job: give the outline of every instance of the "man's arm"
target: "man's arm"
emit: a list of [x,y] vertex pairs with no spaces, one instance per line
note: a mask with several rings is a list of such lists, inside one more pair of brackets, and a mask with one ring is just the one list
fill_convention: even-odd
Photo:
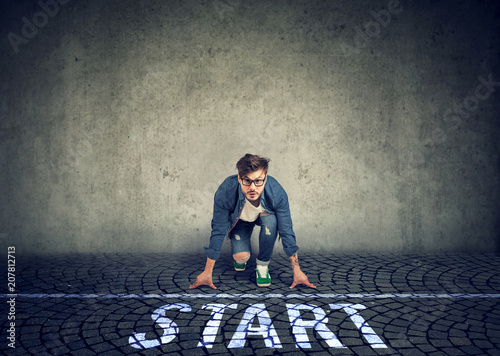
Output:
[[289,289],[291,289],[300,284],[304,284],[309,287],[312,288],[317,288],[310,281],[309,283],[308,277],[301,271],[298,259],[298,255],[297,253],[290,257],[290,259],[294,276],[293,282]]
[[217,289],[213,283],[212,278],[212,274],[213,270],[216,260],[211,259],[207,257],[207,259],[205,269],[197,278],[194,284],[193,284],[188,288],[193,289],[194,289],[201,285],[207,285],[211,287],[213,289]]
[[211,224],[212,229],[209,247],[204,247],[207,258],[205,269],[197,278],[195,282],[190,287],[191,290],[201,285],[207,285],[214,289],[218,289],[213,284],[212,279],[212,275],[215,262],[219,257],[221,248],[227,232],[230,227],[231,220],[230,217],[231,211],[230,207],[232,202],[234,203],[235,198],[234,194],[237,194],[238,183],[235,175],[226,179],[219,187],[214,195],[213,216]]
[[211,223],[211,227],[212,229],[210,239],[209,246],[204,248],[207,257],[213,260],[218,260],[222,246],[228,230],[230,226],[230,211],[220,206],[218,202],[214,200],[213,213],[213,217]]
[[309,287],[316,288],[313,284],[309,282],[308,278],[301,270],[299,264],[297,252],[299,249],[296,243],[295,233],[293,231],[291,215],[287,196],[285,191],[281,187],[281,197],[276,203],[275,210],[278,223],[279,233],[282,240],[283,248],[286,254],[289,256],[291,255],[290,259],[294,275],[294,280],[290,288],[293,288],[300,284],[304,284]]

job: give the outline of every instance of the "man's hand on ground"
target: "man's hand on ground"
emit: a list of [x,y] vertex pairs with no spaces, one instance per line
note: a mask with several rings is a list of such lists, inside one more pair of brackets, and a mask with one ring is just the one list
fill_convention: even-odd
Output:
[[212,278],[212,274],[211,272],[203,271],[197,278],[194,284],[193,284],[188,288],[193,289],[194,289],[202,285],[207,285],[211,287],[213,289],[217,289],[213,283]]
[[296,286],[302,284],[303,284],[311,288],[315,288],[317,287],[310,282],[309,283],[308,277],[299,269],[295,269],[294,272],[294,279],[292,284],[290,287],[290,289],[292,289]]

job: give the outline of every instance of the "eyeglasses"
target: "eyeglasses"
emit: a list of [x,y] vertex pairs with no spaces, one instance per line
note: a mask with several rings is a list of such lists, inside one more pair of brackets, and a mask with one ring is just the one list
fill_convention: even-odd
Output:
[[255,186],[258,187],[263,186],[264,183],[266,179],[267,178],[261,179],[252,180],[247,178],[243,178],[241,181],[244,186],[251,186],[253,182]]

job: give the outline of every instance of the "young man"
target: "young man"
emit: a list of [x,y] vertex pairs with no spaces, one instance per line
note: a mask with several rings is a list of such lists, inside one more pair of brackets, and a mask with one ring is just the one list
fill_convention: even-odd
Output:
[[256,273],[257,285],[261,287],[270,286],[271,280],[268,267],[278,233],[282,241],[284,251],[290,259],[294,276],[290,289],[300,284],[304,284],[312,288],[316,288],[301,270],[298,261],[296,239],[292,227],[292,222],[286,193],[279,183],[272,177],[267,175],[269,159],[255,155],[247,154],[236,163],[238,174],[228,177],[219,187],[215,194],[212,224],[212,231],[209,247],[205,247],[207,258],[205,269],[197,278],[195,283],[191,285],[190,290],[202,285],[207,285],[216,290],[212,280],[213,267],[219,256],[222,245],[226,236],[230,239],[235,271],[245,271],[247,261],[250,259],[251,249],[250,238],[255,225],[261,226],[259,238],[259,250]]

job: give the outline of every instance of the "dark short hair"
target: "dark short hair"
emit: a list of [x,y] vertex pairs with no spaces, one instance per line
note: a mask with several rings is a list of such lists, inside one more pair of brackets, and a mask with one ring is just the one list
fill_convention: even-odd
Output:
[[250,173],[263,169],[266,175],[268,170],[268,164],[270,159],[256,155],[248,154],[248,153],[238,161],[236,165],[237,170],[240,177],[241,178]]

